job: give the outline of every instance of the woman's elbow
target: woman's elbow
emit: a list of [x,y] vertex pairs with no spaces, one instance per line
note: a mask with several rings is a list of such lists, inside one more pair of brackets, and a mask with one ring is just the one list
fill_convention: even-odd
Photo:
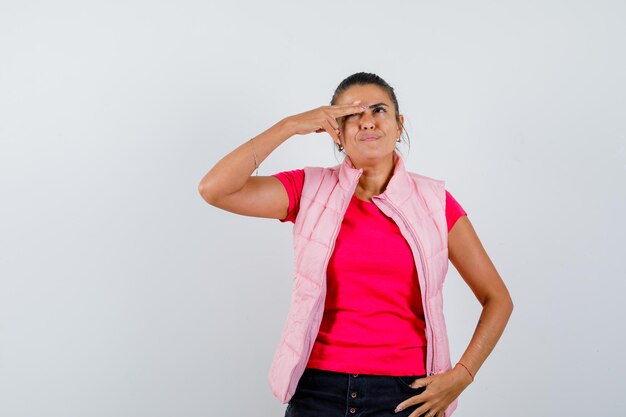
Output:
[[213,205],[215,205],[214,204],[216,200],[216,194],[211,188],[205,181],[201,181],[198,186],[198,191],[201,196],[208,204]]
[[508,317],[510,317],[514,308],[514,305],[511,297],[508,291],[505,293],[502,301],[503,309],[506,313]]
[[496,306],[501,312],[504,315],[510,316],[514,308],[513,302],[508,290],[489,295],[484,302],[483,307],[490,305]]

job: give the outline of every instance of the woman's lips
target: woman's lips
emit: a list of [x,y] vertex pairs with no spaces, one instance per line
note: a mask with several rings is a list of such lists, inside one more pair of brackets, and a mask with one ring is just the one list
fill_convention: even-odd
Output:
[[380,138],[380,136],[374,135],[366,135],[362,137],[359,139],[362,141],[374,141]]

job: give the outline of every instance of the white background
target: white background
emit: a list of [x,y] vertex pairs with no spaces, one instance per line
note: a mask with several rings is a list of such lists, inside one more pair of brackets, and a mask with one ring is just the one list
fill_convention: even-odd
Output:
[[[201,177],[224,155],[284,117],[327,104],[339,81],[357,71],[377,72],[395,88],[413,145],[404,151],[407,169],[440,179],[463,206],[512,295],[516,308],[502,339],[461,398],[455,417],[617,416],[626,414],[623,402],[625,289],[626,135],[625,4],[620,1],[400,1],[232,2],[192,1],[1,1],[0,13],[0,415],[9,417],[184,416],[282,416],[285,406],[271,395],[266,377],[288,308],[292,278],[291,224],[234,215],[207,205],[196,190]],[[460,357],[474,329],[481,307],[451,264],[444,298],[453,362]],[[260,176],[309,165],[330,166],[339,163],[326,133],[290,138],[261,165]]]

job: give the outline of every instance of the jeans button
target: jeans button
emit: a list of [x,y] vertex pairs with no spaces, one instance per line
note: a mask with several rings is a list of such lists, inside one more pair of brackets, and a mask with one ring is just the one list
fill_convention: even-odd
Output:
[[358,374],[353,374],[352,376],[356,378],[357,376],[358,378]]
[[357,392],[352,392],[351,394],[351,398],[356,398],[357,396]]
[[355,414],[356,412],[356,408],[352,407],[351,407],[349,411],[350,411],[351,414]]

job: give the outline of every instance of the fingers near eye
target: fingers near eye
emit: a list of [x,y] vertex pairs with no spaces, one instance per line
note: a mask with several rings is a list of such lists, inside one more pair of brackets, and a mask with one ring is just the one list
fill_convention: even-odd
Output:
[[365,110],[364,107],[356,105],[339,105],[341,106],[337,106],[337,107],[333,113],[333,118],[338,118],[349,115],[362,112]]

